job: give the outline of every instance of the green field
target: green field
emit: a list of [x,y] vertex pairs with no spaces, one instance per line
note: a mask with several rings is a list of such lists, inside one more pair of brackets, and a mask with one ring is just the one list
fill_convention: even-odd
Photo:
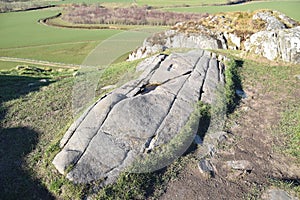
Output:
[[[113,45],[109,45],[109,51],[105,48],[97,48],[98,55],[94,56],[102,64],[108,62],[101,62],[101,59],[105,59],[107,54],[114,57],[122,56],[125,52],[123,51],[120,55],[119,47],[121,43],[126,43],[127,52],[132,50],[141,45],[143,40],[153,32],[161,30],[161,28],[142,27],[142,29],[136,30],[139,35],[128,38],[126,31],[105,29],[97,30],[61,28],[42,25],[38,23],[39,19],[55,15],[60,11],[56,10],[43,10],[26,12],[10,13],[0,14],[0,38],[6,38],[0,40],[0,56],[20,58],[26,58],[38,60],[76,64],[81,64],[97,45],[108,39]],[[114,41],[114,35],[118,35],[121,33],[125,36],[118,36]],[[101,52],[106,52],[106,55],[102,55]],[[5,66],[0,66],[0,68],[8,68]],[[130,28],[137,28],[135,25]]]
[[[61,66],[52,67],[29,63],[0,61],[0,199],[85,199],[87,194],[94,190],[93,185],[76,185],[57,172],[52,163],[54,157],[59,150],[59,142],[67,129],[73,121],[72,92],[76,78],[74,69],[61,69]],[[94,30],[59,28],[39,24],[37,20],[58,14],[62,8],[52,8],[33,11],[5,13],[0,14],[0,56],[76,64],[97,65],[104,65],[116,62],[99,72],[99,79],[96,94],[97,98],[107,92],[100,89],[108,85],[120,85],[138,76],[135,69],[139,61],[123,62],[129,52],[142,42],[145,37],[154,32],[162,29],[157,27],[152,30],[143,27],[139,30]],[[299,80],[294,77],[300,73],[300,66],[275,66],[257,61],[243,60],[242,77],[250,85],[262,84],[264,88],[260,91],[266,91],[274,95],[274,99],[278,98],[283,106],[282,116],[278,123],[278,131],[274,132],[283,140],[286,145],[282,147],[282,152],[290,154],[299,160],[300,120],[299,98],[295,98],[294,93],[299,90]],[[211,1],[207,0],[85,0],[60,0],[51,2],[55,4],[80,3],[107,3],[111,5],[148,5],[162,7],[167,11],[190,12],[205,12],[212,13],[232,11],[250,11],[258,9],[275,9],[282,12],[295,19],[300,20],[300,1],[269,1],[230,6],[197,6],[203,4],[228,2],[226,0]],[[125,194],[130,199],[145,199],[146,192],[152,187],[153,199],[165,191],[167,182],[178,177],[178,169],[186,166],[185,162],[191,161],[191,156],[179,160],[166,169],[166,174],[125,174],[120,177],[116,184],[106,187],[99,195],[106,199],[124,199]],[[18,65],[22,65],[53,69],[46,72],[24,73],[14,68]],[[200,162],[195,157],[192,162]],[[229,51],[222,51],[230,54],[235,54]]]
[[12,13],[8,13],[0,14],[0,56],[27,58],[33,59],[76,64],[80,64],[89,53],[91,51],[95,48],[97,44],[113,35],[122,32],[118,30],[87,30],[56,28],[43,25],[38,23],[39,19],[51,16],[57,14],[58,10],[38,10],[40,11],[35,11]]
[[[103,41],[118,33],[124,32],[120,30],[94,30],[72,29],[61,28],[46,26],[38,23],[39,19],[55,15],[61,10],[56,8],[50,9],[26,12],[8,13],[4,13],[0,14],[0,39],[0,56],[22,58],[26,58],[56,62],[61,62],[75,64],[81,64],[89,53],[98,45]],[[231,11],[245,11],[266,8],[279,10],[300,21],[300,16],[298,9],[300,6],[300,1],[273,1],[271,2],[261,2],[249,3],[244,5],[224,6],[198,6],[188,7],[164,8],[169,11],[188,12],[207,12],[211,13]],[[149,5],[169,7],[168,6],[188,4],[191,5],[197,5],[211,2],[207,0],[197,1],[193,0],[185,1],[174,1],[168,0],[164,1],[154,0],[145,0],[143,1],[136,1],[138,5],[148,4]],[[85,3],[106,2],[131,3],[131,0],[106,0],[102,1],[90,0]],[[80,3],[84,0],[66,0],[55,3],[69,3],[73,2]],[[140,36],[137,43],[141,43],[144,38]],[[213,3],[224,3],[224,0],[221,0]],[[1,65],[0,68],[8,68]],[[115,49],[111,48],[111,52]],[[131,48],[136,48],[136,45]]]
[[48,17],[57,14],[60,10],[43,10],[23,12],[9,13],[0,14],[0,30],[1,28],[0,37],[0,48],[6,48],[30,46],[53,44],[72,42],[96,40],[101,41],[121,31],[115,30],[88,30],[68,29],[51,27],[40,24],[38,22],[39,19]]
[[24,47],[18,48],[0,49],[0,55],[6,57],[25,58],[37,60],[68,63],[75,64],[81,64],[82,62],[92,49],[93,50],[100,41],[82,41],[80,42],[68,43],[54,44]]
[[294,18],[296,20],[300,21],[300,14],[299,10],[300,6],[300,1],[296,1],[290,0],[292,1],[273,1],[257,2],[253,2],[245,4],[236,5],[224,6],[202,6],[188,7],[168,8],[164,9],[168,11],[182,12],[186,12],[205,13],[203,12],[212,13],[224,12],[241,11],[252,11],[260,9],[270,9],[277,10],[284,13],[290,17]]

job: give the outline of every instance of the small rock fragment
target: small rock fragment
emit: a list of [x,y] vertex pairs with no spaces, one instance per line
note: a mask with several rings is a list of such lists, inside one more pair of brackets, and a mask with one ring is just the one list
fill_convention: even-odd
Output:
[[39,82],[43,83],[47,83],[49,81],[46,79],[40,79]]
[[252,164],[249,161],[245,160],[238,160],[236,161],[228,161],[226,162],[227,166],[235,170],[242,170],[251,171],[253,168]]
[[194,139],[194,142],[198,145],[202,145],[203,143],[203,141],[199,135],[196,135]]
[[108,85],[101,88],[103,90],[108,90],[116,88],[116,85]]
[[210,162],[211,161],[209,161],[205,159],[201,159],[198,164],[198,166],[200,173],[209,178],[212,177],[216,176],[215,175],[214,167],[213,166]]
[[247,96],[245,92],[243,90],[237,89],[236,92],[236,94],[240,97],[244,99],[245,98],[247,98]]

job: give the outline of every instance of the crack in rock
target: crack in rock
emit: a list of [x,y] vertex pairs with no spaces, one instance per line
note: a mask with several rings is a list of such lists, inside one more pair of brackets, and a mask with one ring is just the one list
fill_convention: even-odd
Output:
[[59,172],[63,174],[67,173],[66,177],[76,183],[89,183],[93,181],[102,180],[104,185],[113,182],[123,170],[131,166],[137,157],[168,143],[186,125],[188,120],[194,109],[194,105],[200,100],[210,103],[215,97],[214,92],[219,84],[224,84],[224,66],[208,51],[198,49],[183,53],[176,53],[169,55],[159,55],[153,56],[143,61],[135,70],[143,72],[138,79],[130,81],[119,88],[117,88],[94,104],[72,125],[66,133],[61,142],[61,150],[54,159],[53,163]]

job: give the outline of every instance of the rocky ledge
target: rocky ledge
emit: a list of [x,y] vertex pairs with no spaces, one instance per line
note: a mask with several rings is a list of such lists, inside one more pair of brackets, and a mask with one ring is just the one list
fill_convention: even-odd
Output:
[[272,11],[265,10],[261,11],[256,11],[251,13],[247,12],[239,12],[227,14],[223,13],[215,15],[211,15],[198,21],[182,22],[178,23],[170,30],[156,34],[148,38],[144,41],[143,46],[139,48],[129,55],[128,60],[134,60],[146,57],[152,54],[171,48],[190,48],[213,49],[223,49],[242,50],[246,52],[263,56],[270,60],[280,60],[293,63],[300,63],[300,27],[298,22],[277,11]]
[[[169,143],[181,130],[187,123],[196,105],[200,101],[210,103],[214,101],[216,88],[225,82],[223,73],[225,66],[217,60],[215,55],[207,51],[201,50],[194,50],[186,53],[174,53],[170,55],[156,55],[145,60],[139,64],[136,70],[141,72],[140,77],[127,83],[121,87],[114,90],[94,103],[78,120],[74,122],[65,134],[60,143],[61,150],[54,159],[53,163],[59,172],[66,175],[68,179],[78,183],[88,183],[101,180],[103,184],[112,183],[119,174],[132,164],[139,155],[146,154],[161,146]],[[192,136],[192,142],[196,132]]]

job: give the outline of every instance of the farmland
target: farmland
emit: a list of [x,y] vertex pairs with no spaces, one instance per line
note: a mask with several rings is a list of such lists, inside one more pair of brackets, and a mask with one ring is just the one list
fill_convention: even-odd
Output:
[[300,1],[264,1],[260,2],[254,2],[248,3],[241,5],[219,6],[200,6],[190,7],[166,8],[165,10],[169,11],[182,12],[197,12],[201,13],[203,12],[214,13],[223,12],[244,11],[253,11],[259,9],[270,9],[277,10],[297,20],[300,20],[300,12],[299,14]]
[[[1,27],[0,38],[6,38],[0,41],[0,54],[1,56],[21,58],[28,58],[32,59],[75,64],[81,64],[88,54],[99,44],[106,39],[114,35],[123,32],[120,30],[111,30],[107,29],[103,30],[68,29],[45,26],[36,22],[40,19],[52,16],[60,12],[61,8],[52,8],[50,9],[25,12],[11,13],[6,13],[0,14],[0,29]],[[261,2],[249,3],[244,5],[224,6],[209,6],[199,7],[195,6],[191,7],[165,8],[164,10],[180,12],[205,12],[212,13],[239,10],[252,10],[266,8],[279,10],[296,19],[300,19],[299,13],[297,9],[300,5],[300,1],[278,1],[274,2]],[[136,1],[140,5],[145,4],[154,5],[158,4],[158,1]],[[184,3],[191,5],[208,3],[208,1],[188,1]],[[138,39],[137,43],[131,47],[133,49],[143,42],[143,37]],[[160,6],[168,7],[173,4],[169,1],[165,1]],[[131,1],[115,1],[118,3],[122,3],[126,2],[131,4]],[[175,1],[175,5],[183,3],[182,1]],[[88,3],[92,3],[95,1],[90,1]],[[144,37],[148,37],[146,33]],[[113,1],[106,1],[111,3]],[[68,1],[64,1],[66,4]],[[222,0],[220,3],[224,3]],[[138,27],[130,27],[134,28]]]
[[37,23],[39,19],[54,15],[58,11],[48,10],[43,10],[41,11],[34,11],[18,13],[8,13],[0,14],[1,30],[0,37],[6,39],[0,41],[0,56],[27,58],[50,61],[80,64],[89,52],[95,48],[97,44],[111,36],[120,32],[117,30],[85,30],[65,29],[49,27]]
[[[39,23],[38,21],[58,14],[63,11],[63,5],[74,3],[83,3],[83,0],[66,0],[62,1],[45,1],[59,6],[51,8],[22,12],[0,13],[0,57],[17,58],[13,61],[0,60],[0,199],[18,199],[22,197],[26,199],[85,199],[87,194],[95,189],[88,185],[74,184],[59,173],[52,164],[52,160],[59,150],[59,142],[67,129],[73,121],[72,98],[72,92],[76,78],[76,69],[66,67],[62,63],[71,64],[97,66],[100,73],[96,98],[106,93],[102,88],[108,85],[120,85],[136,76],[135,66],[141,61],[125,62],[127,55],[137,47],[141,45],[144,39],[151,34],[169,28],[164,26],[136,25],[115,25],[117,29],[91,29],[54,27]],[[285,153],[285,157],[294,156],[299,164],[300,121],[299,98],[299,81],[295,76],[300,74],[300,66],[267,61],[249,57],[237,57],[236,53],[224,50],[216,53],[223,53],[243,63],[243,67],[238,68],[242,75],[242,81],[246,89],[250,88],[249,96],[255,93],[248,101],[255,102],[246,108],[243,102],[238,106],[238,110],[229,115],[229,123],[240,125],[244,123],[243,115],[246,109],[250,110],[252,115],[247,115],[245,129],[239,131],[251,137],[252,132],[256,132],[258,127],[262,128],[262,134],[281,140],[284,145],[279,145],[273,150]],[[197,160],[193,154],[182,157],[166,169],[166,173],[134,174],[122,174],[121,178],[117,180],[117,184],[107,187],[97,195],[105,199],[121,198],[125,196],[129,199],[147,197],[155,199],[165,192],[168,182],[177,183],[179,174],[188,184],[194,179],[185,179],[197,169]],[[124,7],[149,5],[164,11],[170,11],[188,13],[212,13],[238,11],[252,11],[258,9],[276,9],[295,19],[300,21],[300,1],[289,0],[267,1],[262,1],[238,5],[224,6],[200,6],[213,2],[208,0],[101,0],[101,5],[113,7]],[[228,142],[234,142],[221,147],[223,151],[239,144],[240,151],[249,151],[240,145],[245,140],[242,135],[237,132],[229,135]],[[289,183],[285,180],[277,180],[272,186],[277,186],[300,194],[299,179]],[[270,110],[282,117],[268,127],[260,124],[255,119],[273,116]],[[221,177],[220,183],[213,179],[203,181],[195,190],[221,185],[225,179]],[[251,190],[249,199],[256,199],[257,195],[262,193],[256,187],[267,187],[258,184],[248,185]],[[99,0],[84,0],[85,4],[99,4]],[[28,71],[17,69],[16,66],[24,66]],[[212,3],[226,3],[228,0],[219,0]],[[248,140],[260,140],[260,136]],[[257,152],[246,152],[252,156]],[[264,108],[264,112],[255,111]],[[148,186],[152,187],[149,195]],[[24,59],[31,59],[26,63]],[[45,65],[48,61],[51,66]],[[253,128],[252,124],[259,125]]]

